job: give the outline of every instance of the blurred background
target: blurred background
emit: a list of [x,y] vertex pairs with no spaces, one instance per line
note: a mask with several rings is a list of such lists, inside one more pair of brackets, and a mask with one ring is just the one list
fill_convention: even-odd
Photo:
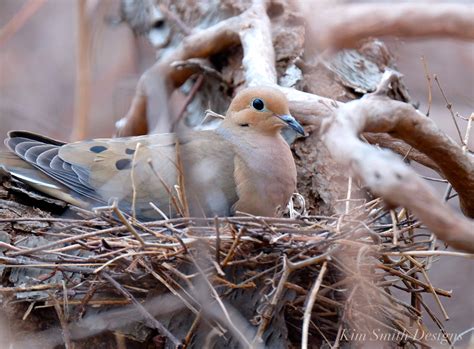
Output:
[[[75,111],[76,85],[77,19],[77,0],[37,0],[35,5],[26,0],[0,0],[0,138],[5,138],[7,131],[14,129],[34,131],[62,140],[69,140],[73,131],[73,116]],[[90,105],[85,106],[88,120],[87,138],[113,136],[115,122],[126,114],[140,76],[155,60],[155,51],[145,38],[136,38],[126,24],[119,23],[119,0],[88,0],[86,10],[91,32],[91,88]],[[405,75],[404,80],[412,98],[424,113],[428,108],[428,84],[422,62],[423,56],[430,73],[438,76],[440,84],[454,111],[467,118],[474,110],[474,43],[449,40],[424,40],[408,41],[392,38],[385,41],[396,58],[399,70]],[[474,326],[474,299],[472,292],[474,273],[472,261],[450,257],[445,257],[430,270],[432,283],[441,288],[453,290],[453,300],[442,299],[452,319],[444,324],[448,332],[460,332]],[[459,142],[459,136],[438,85],[432,81],[432,103],[430,115],[440,127]],[[461,135],[465,133],[467,122],[457,117]],[[31,16],[22,19],[16,15],[26,6]],[[445,184],[432,182],[442,196],[445,189]],[[438,309],[430,297],[426,297],[432,309]],[[470,135],[470,150],[474,149],[474,135]],[[433,324],[428,325],[433,331],[437,331]],[[423,172],[435,178],[435,173]]]

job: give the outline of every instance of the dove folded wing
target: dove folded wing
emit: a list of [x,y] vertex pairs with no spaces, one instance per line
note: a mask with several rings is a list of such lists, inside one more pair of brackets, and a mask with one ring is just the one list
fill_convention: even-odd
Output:
[[[233,151],[228,145],[225,150],[215,147],[223,142],[218,135],[211,132],[188,133],[179,137],[173,134],[166,134],[113,139],[97,139],[66,144],[28,132],[15,131],[10,133],[5,143],[18,156],[26,162],[7,167],[8,171],[30,184],[36,184],[35,188],[46,192],[44,185],[55,187],[47,193],[79,206],[88,208],[108,203],[111,199],[117,199],[120,208],[130,213],[134,209],[137,217],[144,219],[157,218],[157,214],[150,205],[151,201],[169,216],[176,216],[177,210],[172,201],[172,195],[178,197],[177,188],[179,171],[182,171],[186,193],[191,215],[230,215],[232,205],[237,201],[233,176]],[[176,153],[178,141],[182,168],[178,164]],[[14,161],[10,154],[9,164]]]

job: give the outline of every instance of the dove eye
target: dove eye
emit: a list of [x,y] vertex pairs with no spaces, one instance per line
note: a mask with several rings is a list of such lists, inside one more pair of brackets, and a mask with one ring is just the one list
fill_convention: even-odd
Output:
[[260,111],[262,111],[265,107],[263,100],[259,98],[255,98],[252,102],[252,107],[257,110]]

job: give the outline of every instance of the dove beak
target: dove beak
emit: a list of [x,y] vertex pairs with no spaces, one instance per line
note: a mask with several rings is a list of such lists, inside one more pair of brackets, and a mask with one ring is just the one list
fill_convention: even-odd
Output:
[[305,132],[303,128],[299,122],[292,116],[289,114],[285,114],[283,115],[278,115],[276,116],[287,124],[287,125],[298,133],[304,136],[305,134]]

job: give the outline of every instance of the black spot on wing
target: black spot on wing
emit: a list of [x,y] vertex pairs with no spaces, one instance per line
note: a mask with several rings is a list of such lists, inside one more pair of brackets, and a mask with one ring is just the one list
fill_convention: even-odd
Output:
[[95,201],[103,203],[104,201],[95,190],[88,182],[83,180],[85,174],[72,168],[72,165],[62,160],[58,155],[59,147],[63,144],[52,140],[51,143],[47,143],[48,139],[44,137],[45,143],[39,135],[32,139],[19,136],[24,134],[19,132],[19,135],[12,138],[7,139],[6,144],[9,148],[26,161],[56,180],[79,194]]
[[125,152],[126,154],[131,155],[135,153],[135,149],[127,148],[126,147]]
[[129,159],[121,159],[117,161],[116,161],[115,165],[118,170],[122,170],[131,168],[131,160]]
[[100,153],[108,149],[107,148],[106,146],[99,145],[95,145],[97,146],[92,146],[89,150],[92,152],[96,153]]

